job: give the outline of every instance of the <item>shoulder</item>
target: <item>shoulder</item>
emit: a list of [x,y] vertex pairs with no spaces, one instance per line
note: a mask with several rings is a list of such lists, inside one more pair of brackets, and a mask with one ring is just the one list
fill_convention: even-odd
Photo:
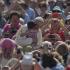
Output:
[[10,27],[10,24],[4,24],[6,25],[3,27],[7,28],[5,27]]
[[10,29],[10,24],[5,24],[4,28],[2,29],[5,30],[5,31],[9,29]]

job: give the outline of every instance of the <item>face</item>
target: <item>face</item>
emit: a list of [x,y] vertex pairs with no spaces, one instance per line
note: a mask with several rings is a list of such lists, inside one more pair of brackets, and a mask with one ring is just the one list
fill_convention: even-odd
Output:
[[66,28],[70,31],[70,20],[68,20],[66,24],[65,23]]
[[1,2],[0,5],[0,12],[4,11],[4,6]]
[[58,32],[60,29],[60,25],[59,21],[55,20],[57,21],[52,21],[51,26],[51,28],[53,32]]
[[11,19],[12,22],[17,23],[19,22],[19,17],[17,15],[13,15]]

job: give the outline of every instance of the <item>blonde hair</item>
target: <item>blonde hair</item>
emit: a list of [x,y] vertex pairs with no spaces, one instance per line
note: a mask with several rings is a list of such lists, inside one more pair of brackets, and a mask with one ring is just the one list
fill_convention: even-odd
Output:
[[57,52],[61,55],[63,55],[68,52],[68,45],[66,43],[62,43],[62,44],[57,45],[55,49],[56,49]]

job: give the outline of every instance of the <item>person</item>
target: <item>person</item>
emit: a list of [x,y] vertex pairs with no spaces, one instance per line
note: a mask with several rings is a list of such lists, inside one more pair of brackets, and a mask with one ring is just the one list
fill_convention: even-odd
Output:
[[42,58],[41,62],[38,63],[40,64],[35,65],[35,70],[64,70],[64,66],[59,62],[56,61],[55,58],[53,58],[51,54],[44,53],[42,56]]
[[0,58],[0,65],[2,65],[2,67],[5,66],[10,59],[14,57],[13,56],[15,53],[16,47],[17,47],[15,42],[12,40],[8,38],[3,38],[0,42],[0,47],[2,52],[2,56]]
[[33,61],[32,54],[30,53],[26,53],[24,56],[22,61],[21,64],[23,70],[33,70]]
[[4,6],[5,6],[3,1],[0,1],[0,29],[4,29],[3,28],[6,22],[5,18],[3,16]]
[[31,20],[28,14],[24,8],[24,1],[22,1],[18,2],[18,3],[22,9],[22,19],[24,19],[24,24],[26,24]]
[[40,30],[39,29],[38,25],[34,23],[36,22],[32,21],[29,21],[31,22],[28,22],[27,26],[24,27],[23,25],[22,28],[19,29],[17,33],[17,36],[15,40],[17,43],[18,44],[22,46],[29,45],[33,45],[34,43],[35,47],[37,45],[41,45],[42,40],[39,39],[42,39],[42,34]]
[[69,53],[68,50],[69,52],[68,47],[69,46],[65,43],[64,43],[57,45],[56,50],[63,58],[64,62],[64,65],[68,64],[67,63],[67,61]]
[[66,17],[69,13],[70,11],[69,7],[70,9],[70,1],[68,0],[66,2],[66,6],[67,4],[65,11],[64,9],[65,12],[64,13]]
[[48,3],[48,12],[51,12],[53,9],[55,5],[56,1],[54,0],[49,0]]
[[[52,18],[51,23],[50,21],[51,26],[48,31],[47,31],[45,35],[50,34],[58,34],[63,42],[64,40],[65,42],[65,38],[64,31],[62,29],[61,25],[60,20],[56,18]],[[45,38],[46,38],[46,37],[45,36]]]
[[47,11],[47,3],[45,1],[41,1],[39,4],[39,6],[41,13],[40,11],[40,16],[43,17],[45,13],[42,13]]
[[69,40],[70,38],[70,33],[69,35],[70,29],[70,15],[67,15],[65,22],[65,27],[67,28],[68,32],[66,34],[66,40]]
[[48,41],[43,41],[42,44],[43,49],[44,47],[44,51],[49,52],[51,52],[53,49],[52,43]]
[[24,55],[20,48],[17,48],[16,51],[16,55],[15,56],[18,60],[22,60],[22,59]]
[[9,18],[9,23],[6,23],[3,29],[3,36],[6,38],[11,38],[15,35],[17,31],[20,27],[21,26],[19,18],[20,18],[20,16],[18,12],[16,11],[12,11]]
[[35,18],[35,13],[34,9],[33,9],[24,1],[20,4],[28,15],[31,21],[32,20]]

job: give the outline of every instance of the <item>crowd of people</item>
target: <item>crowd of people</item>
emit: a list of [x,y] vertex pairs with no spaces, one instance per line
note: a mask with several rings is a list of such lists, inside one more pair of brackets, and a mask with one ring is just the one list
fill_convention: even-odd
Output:
[[70,0],[0,0],[0,70],[70,70]]

